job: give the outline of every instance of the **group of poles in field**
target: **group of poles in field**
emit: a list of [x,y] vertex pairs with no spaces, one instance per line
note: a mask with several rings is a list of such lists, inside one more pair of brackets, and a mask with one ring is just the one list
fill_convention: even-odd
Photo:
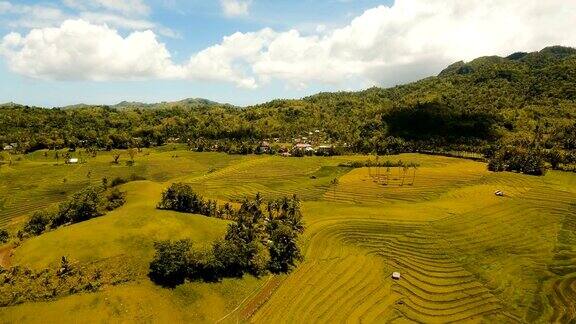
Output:
[[[374,163],[369,159],[366,164],[369,176],[372,180],[378,184],[386,185],[390,185],[393,180],[400,181],[399,186],[410,185],[414,185],[417,170],[419,165],[415,163],[409,163],[401,161],[395,162],[387,161],[380,163],[378,155]],[[392,171],[395,167],[399,170],[396,172]]]
[[[400,160],[396,162],[388,161],[381,162],[378,155],[374,161],[370,159],[364,162],[364,167],[367,167],[369,176],[376,184],[387,186],[393,183],[390,181],[395,181],[400,186],[408,185],[409,186],[414,186],[416,175],[419,165],[416,163],[408,163]],[[338,178],[334,178],[330,183],[332,190],[333,199],[336,199],[336,191],[339,184]],[[397,168],[397,172],[392,171]],[[406,181],[407,177],[409,182]]]

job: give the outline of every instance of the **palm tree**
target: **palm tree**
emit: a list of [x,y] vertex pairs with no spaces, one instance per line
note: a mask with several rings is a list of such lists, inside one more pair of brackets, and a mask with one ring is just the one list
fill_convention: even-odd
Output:
[[413,176],[411,185],[413,186],[415,181],[416,174],[417,168],[418,170],[418,165],[415,163],[412,164],[413,172]]
[[379,157],[380,156],[376,155],[376,182],[379,183],[380,181],[380,168]]
[[408,166],[410,165],[404,164],[402,167],[403,174],[402,181],[402,186],[404,185],[405,179],[410,167]]
[[384,164],[384,165],[386,168],[386,173],[384,185],[388,185],[390,181],[390,175],[392,163],[393,162],[387,161]]
[[372,178],[371,167],[371,162],[370,158],[369,158],[366,163],[366,165],[368,168],[369,177]]
[[330,184],[333,186],[333,199],[336,200],[336,190],[339,183],[339,180],[336,178],[334,178],[331,182]]

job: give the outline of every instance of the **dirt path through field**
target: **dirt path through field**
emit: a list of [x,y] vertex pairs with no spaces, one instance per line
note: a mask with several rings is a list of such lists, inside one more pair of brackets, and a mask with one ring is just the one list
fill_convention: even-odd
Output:
[[13,247],[10,245],[6,245],[2,247],[0,247],[0,267],[8,268],[10,266],[11,252],[13,251]]

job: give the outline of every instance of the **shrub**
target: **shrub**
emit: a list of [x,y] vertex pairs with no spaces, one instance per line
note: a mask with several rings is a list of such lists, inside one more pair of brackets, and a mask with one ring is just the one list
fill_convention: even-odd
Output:
[[0,244],[7,243],[10,237],[10,236],[7,230],[3,229],[0,229]]
[[289,270],[294,266],[296,262],[302,259],[301,253],[297,243],[297,232],[293,231],[289,226],[282,224],[272,231],[270,241],[271,239],[270,250],[270,262],[269,266],[271,271],[277,273],[290,271]]
[[106,210],[111,211],[117,208],[118,208],[124,204],[126,200],[126,193],[121,191],[117,188],[113,188],[107,195],[106,198],[107,202],[106,206]]
[[57,227],[65,224],[81,222],[96,217],[103,215],[102,205],[103,205],[100,191],[93,187],[89,187],[73,195],[71,199],[59,205],[59,210],[52,222],[52,228]]
[[174,241],[176,242],[166,241],[156,242],[154,245],[156,252],[155,256],[150,265],[149,276],[152,281],[160,285],[168,287],[174,287],[183,283],[188,275],[188,269],[191,262],[190,256],[191,252],[192,244],[189,240]]
[[24,226],[19,235],[21,238],[25,236],[37,236],[41,234],[46,230],[47,230],[55,215],[47,210],[42,210],[44,211],[39,211],[34,213]]
[[241,277],[246,265],[242,257],[241,246],[234,244],[228,240],[220,240],[213,244],[212,253],[214,257],[213,261],[219,265],[214,267],[217,268],[220,275],[228,277]]
[[115,177],[110,183],[111,187],[115,187],[126,183],[129,181],[127,179],[120,177]]
[[248,250],[250,251],[250,256],[248,262],[248,272],[257,277],[264,275],[267,273],[271,260],[271,256],[269,248],[261,242],[255,241],[251,241],[248,246]]
[[157,205],[158,209],[172,210],[181,212],[196,213],[200,213],[205,210],[205,204],[202,198],[193,191],[191,185],[180,183],[173,183],[167,190],[163,192],[161,202]]

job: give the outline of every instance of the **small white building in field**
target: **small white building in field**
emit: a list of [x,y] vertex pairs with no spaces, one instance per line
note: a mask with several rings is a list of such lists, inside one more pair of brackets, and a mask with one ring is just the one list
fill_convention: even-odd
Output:
[[14,149],[15,148],[11,145],[7,145],[3,147],[3,150],[8,151],[10,151]]
[[401,274],[398,272],[393,272],[392,277],[395,280],[400,280],[401,278]]
[[79,163],[79,159],[77,158],[71,158],[68,160],[68,164],[77,164]]

